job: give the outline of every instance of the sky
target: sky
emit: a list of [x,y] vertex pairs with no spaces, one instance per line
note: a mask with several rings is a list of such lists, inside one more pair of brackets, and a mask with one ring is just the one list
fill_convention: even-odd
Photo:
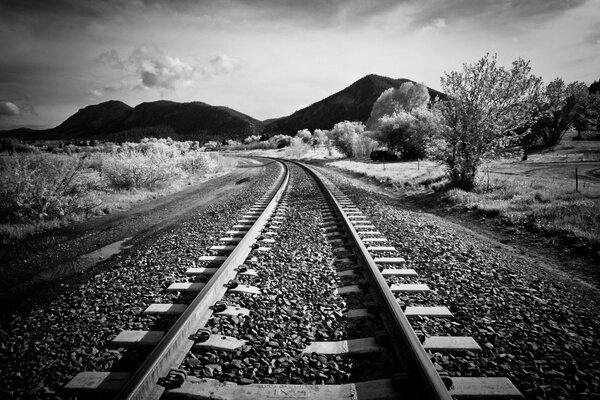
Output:
[[196,101],[229,107],[260,120],[285,116],[341,90],[367,74],[410,79],[440,90],[440,76],[480,59],[488,53],[497,54],[500,64],[508,68],[518,57],[531,61],[532,73],[543,78],[546,83],[559,76],[567,82],[580,81],[590,84],[600,78],[600,0],[221,0],[0,0],[0,130],[18,127],[47,128],[56,126],[82,107],[110,100],[120,100],[131,106],[162,99],[180,102]]

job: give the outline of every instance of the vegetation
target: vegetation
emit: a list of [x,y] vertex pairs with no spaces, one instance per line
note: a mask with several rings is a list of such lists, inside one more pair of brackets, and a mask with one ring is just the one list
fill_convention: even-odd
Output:
[[139,192],[147,193],[147,197],[159,191],[169,192],[194,182],[210,173],[221,171],[227,167],[221,156],[216,153],[204,153],[198,146],[197,142],[176,142],[170,139],[154,139],[143,139],[141,143],[126,143],[119,145],[108,143],[95,147],[64,146],[59,154],[54,147],[46,147],[52,152],[19,153],[3,159],[0,169],[1,184],[0,189],[0,234],[5,238],[15,236],[15,232],[28,231],[22,227],[28,224],[30,233],[41,227],[53,225],[57,223],[84,218],[89,215],[110,212],[110,206],[115,196],[120,196],[127,202],[126,192],[139,198]]
[[447,198],[454,203],[469,209],[477,210],[489,216],[497,216],[510,225],[522,226],[541,233],[559,235],[574,242],[587,244],[600,249],[600,203],[595,194],[577,192],[560,184],[550,184],[532,180],[525,182],[520,180],[496,178],[491,180],[490,185],[480,185],[472,192],[468,192],[458,189],[452,189],[447,194]]
[[497,65],[496,57],[488,54],[476,63],[463,65],[463,72],[451,72],[441,79],[442,87],[448,97],[447,101],[436,103],[436,110],[441,113],[442,125],[435,139],[431,142],[430,154],[445,165],[451,182],[455,187],[469,191],[474,188],[477,171],[484,157],[492,152],[512,144],[520,127],[530,124],[534,117],[535,106],[541,94],[541,79],[531,74],[529,63],[521,59],[514,61],[511,69],[507,70]]
[[[438,193],[433,198],[444,200],[459,209],[474,211],[481,215],[498,218],[506,224],[546,235],[560,237],[570,243],[583,248],[600,250],[600,180],[580,182],[579,191],[575,191],[574,166],[564,163],[556,167],[563,170],[548,170],[547,162],[558,156],[553,152],[536,156],[536,162],[517,163],[498,160],[491,164],[488,171],[478,173],[475,188],[471,191],[453,188],[442,167],[431,161],[394,163],[380,166],[358,161],[341,160],[328,163],[333,166],[365,175],[415,198],[425,208],[433,190]],[[580,160],[582,154],[590,154],[592,159],[600,161],[600,143],[572,141],[558,149],[559,159],[567,161]],[[596,168],[591,164],[590,169]]]
[[341,153],[349,157],[354,157],[363,158],[367,157],[370,153],[377,145],[375,141],[366,134],[365,130],[365,126],[363,123],[354,121],[344,121],[336,124],[330,132],[328,136],[331,141],[332,145],[336,147]]

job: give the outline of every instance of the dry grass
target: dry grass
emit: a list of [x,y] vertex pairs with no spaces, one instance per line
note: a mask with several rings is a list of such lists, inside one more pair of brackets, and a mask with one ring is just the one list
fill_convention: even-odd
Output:
[[250,155],[285,159],[306,160],[333,160],[343,158],[342,154],[333,147],[330,152],[325,146],[318,146],[314,148],[308,145],[301,146],[289,146],[279,149],[256,149],[243,152],[244,155]]
[[507,223],[525,227],[539,232],[568,237],[595,247],[600,245],[600,199],[595,191],[579,192],[559,184],[541,183],[537,180],[510,180],[491,178],[489,190],[487,184],[478,186],[475,191],[469,193],[454,188],[447,192],[448,199],[454,203],[468,209],[477,210],[489,216],[498,216]]
[[207,180],[233,168],[234,161],[217,153],[206,153],[190,147],[190,142],[178,142],[162,139],[136,143],[126,143],[121,146],[104,146],[104,151],[81,152],[74,154],[55,154],[49,153],[19,154],[1,159],[0,170],[0,237],[3,242],[22,239],[34,233],[91,217],[110,213],[116,210],[125,210],[138,202],[167,195]]
[[358,160],[340,160],[329,163],[328,165],[368,176],[373,178],[382,183],[386,183],[396,187],[409,188],[429,188],[432,184],[443,181],[444,176],[444,169],[437,163],[430,161],[422,161],[400,162],[389,163],[375,162],[368,160],[356,161]]
[[[525,162],[515,159],[499,160],[483,165],[478,176],[477,188],[470,193],[455,189],[450,189],[442,167],[431,162],[403,162],[383,164],[364,161],[338,160],[327,164],[333,166],[372,177],[380,182],[389,184],[398,189],[421,190],[447,190],[446,198],[457,206],[500,218],[507,223],[525,227],[534,231],[558,236],[595,247],[600,247],[600,141],[573,141],[571,133],[552,151],[534,154]],[[578,172],[578,191],[576,191],[575,172],[576,167]]]

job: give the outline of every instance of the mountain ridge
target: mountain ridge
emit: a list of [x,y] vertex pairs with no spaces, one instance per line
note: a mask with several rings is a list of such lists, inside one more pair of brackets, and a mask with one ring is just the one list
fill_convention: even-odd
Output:
[[[405,78],[395,79],[370,73],[347,87],[325,98],[286,116],[260,121],[238,111],[224,106],[214,106],[198,101],[180,103],[168,100],[160,100],[141,103],[133,108],[120,100],[111,100],[97,104],[83,107],[56,127],[44,130],[33,130],[21,128],[0,132],[0,136],[11,136],[26,140],[86,140],[93,139],[122,141],[127,140],[138,140],[146,136],[171,137],[178,140],[222,141],[227,139],[242,140],[249,135],[264,134],[270,136],[276,134],[284,134],[295,135],[299,129],[330,129],[338,122],[345,120],[366,122],[370,115],[372,105],[382,92],[392,87],[397,88],[404,83],[413,81]],[[428,87],[431,98],[445,98],[444,94]]]

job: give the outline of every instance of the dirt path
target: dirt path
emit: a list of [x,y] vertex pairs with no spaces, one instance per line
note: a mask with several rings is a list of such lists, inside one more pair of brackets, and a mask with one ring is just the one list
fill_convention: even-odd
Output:
[[472,236],[489,242],[490,248],[497,248],[511,255],[528,261],[527,265],[534,265],[538,268],[536,272],[578,287],[600,297],[600,276],[598,275],[597,258],[590,254],[581,254],[560,244],[556,239],[539,236],[527,231],[506,226],[494,218],[485,218],[479,215],[452,208],[440,201],[439,196],[435,194],[415,194],[411,195],[392,191],[384,185],[375,183],[372,179],[359,174],[331,167],[319,167],[323,171],[327,171],[347,179],[351,184],[387,197],[396,203],[398,207],[430,214],[437,224],[448,225],[468,236]]
[[0,311],[9,311],[26,299],[39,296],[39,292],[55,293],[68,277],[93,268],[95,264],[115,254],[143,244],[156,234],[199,212],[212,204],[242,191],[250,183],[252,178],[264,173],[267,161],[259,162],[255,160],[239,158],[235,169],[226,175],[220,176],[173,194],[136,205],[129,210],[90,220],[64,228],[45,233],[14,245],[0,247]]

